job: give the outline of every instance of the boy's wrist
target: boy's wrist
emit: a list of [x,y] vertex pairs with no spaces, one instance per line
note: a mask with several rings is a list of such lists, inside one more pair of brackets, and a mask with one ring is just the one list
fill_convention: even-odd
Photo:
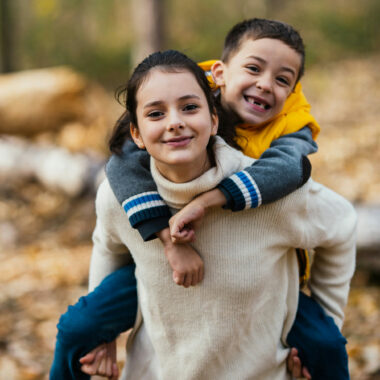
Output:
[[162,243],[165,248],[167,248],[173,246],[174,242],[173,244],[170,233],[170,228],[168,227],[156,233],[157,236]]
[[225,196],[221,190],[217,188],[214,189],[202,194],[195,199],[199,202],[200,206],[204,208],[204,210],[207,210],[214,207],[223,207],[227,202],[227,200]]

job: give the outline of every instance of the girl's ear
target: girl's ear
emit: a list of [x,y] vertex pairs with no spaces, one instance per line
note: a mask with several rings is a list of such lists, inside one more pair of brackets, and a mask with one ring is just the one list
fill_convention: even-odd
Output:
[[214,81],[216,84],[216,85],[220,87],[225,85],[224,74],[225,65],[224,64],[222,61],[218,60],[211,66],[211,71]]
[[211,136],[215,136],[217,134],[219,123],[218,115],[217,114],[215,109],[215,113],[212,113],[211,116],[211,123],[212,121],[211,129]]
[[138,128],[132,123],[130,123],[130,133],[135,144],[141,149],[145,149],[145,145],[143,141],[140,133]]

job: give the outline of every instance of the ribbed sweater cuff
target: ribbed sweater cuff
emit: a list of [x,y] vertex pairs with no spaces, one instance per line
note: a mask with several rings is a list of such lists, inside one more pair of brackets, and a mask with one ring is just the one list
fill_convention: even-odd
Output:
[[127,199],[121,204],[127,214],[130,222],[133,228],[135,228],[141,223],[148,220],[160,217],[171,217],[171,213],[169,208],[166,204],[161,197],[158,192],[153,191],[151,192],[142,193]]
[[[246,170],[236,173],[229,177],[223,180],[218,186],[218,187],[224,194],[228,193],[230,195],[226,197],[228,202],[225,208],[231,205],[231,211],[238,211],[246,209],[259,207],[262,203],[261,194],[258,187],[256,183],[252,177]],[[229,202],[232,197],[233,201]]]

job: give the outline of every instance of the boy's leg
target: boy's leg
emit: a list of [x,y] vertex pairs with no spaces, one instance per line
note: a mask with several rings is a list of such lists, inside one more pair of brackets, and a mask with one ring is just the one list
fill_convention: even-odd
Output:
[[66,313],[62,315],[57,326],[58,330],[56,346],[53,362],[50,373],[50,380],[86,380],[91,378],[80,370],[79,359],[93,349],[102,343],[113,341],[120,333],[134,326],[137,309],[137,301],[136,280],[134,274],[135,265],[131,264],[116,271],[105,278],[97,288],[86,296],[80,298],[74,306],[69,306]]
[[348,363],[348,358],[346,350],[346,340],[341,333],[331,317],[328,316],[317,302],[300,291],[297,313],[295,321],[288,335],[287,340],[289,346],[297,348],[302,364],[308,368],[313,380],[345,380],[349,379]]

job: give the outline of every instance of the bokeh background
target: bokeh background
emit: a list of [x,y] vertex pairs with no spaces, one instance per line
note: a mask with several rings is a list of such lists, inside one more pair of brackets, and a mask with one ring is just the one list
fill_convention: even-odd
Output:
[[[292,24],[303,36],[307,48],[306,73],[302,82],[313,113],[322,126],[319,142],[319,152],[312,157],[313,177],[353,201],[359,213],[358,263],[348,304],[344,332],[348,339],[351,375],[353,380],[380,379],[380,69],[380,35],[378,25],[380,18],[380,2],[376,0],[310,0],[306,1],[278,0],[0,0],[0,274],[0,380],[46,380],[53,353],[57,321],[68,305],[86,292],[91,245],[91,234],[95,224],[94,197],[108,155],[107,141],[114,123],[123,110],[112,96],[116,88],[126,82],[131,69],[144,55],[156,49],[173,48],[183,51],[196,60],[219,58],[225,34],[236,22],[253,17],[275,18]],[[119,345],[122,352],[125,336]]]

